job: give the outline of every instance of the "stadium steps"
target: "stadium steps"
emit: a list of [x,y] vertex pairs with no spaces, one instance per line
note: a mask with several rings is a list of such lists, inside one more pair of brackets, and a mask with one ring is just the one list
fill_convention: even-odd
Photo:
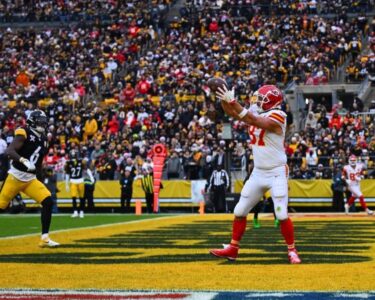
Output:
[[366,90],[366,94],[363,95],[361,99],[363,100],[364,108],[365,111],[368,110],[369,107],[372,101],[375,100],[375,87],[370,84],[372,83],[369,83],[369,86],[367,92]]
[[180,17],[180,9],[186,6],[185,0],[177,0],[170,9],[167,15],[166,19],[167,23],[171,22],[175,19],[177,18],[178,20]]
[[[349,54],[345,60],[345,62],[339,67],[337,69],[336,73],[330,81],[330,83],[341,83],[345,82],[346,69],[349,64],[351,61],[351,55]],[[360,54],[359,53],[359,57],[365,53],[369,51],[368,44],[368,39],[369,35],[362,35],[361,38],[362,50]],[[373,19],[374,19],[373,15],[371,15],[368,20],[368,24],[372,24]]]

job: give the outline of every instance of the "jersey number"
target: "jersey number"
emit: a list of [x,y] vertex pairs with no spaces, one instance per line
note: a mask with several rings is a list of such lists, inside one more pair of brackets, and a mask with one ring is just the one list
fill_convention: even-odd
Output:
[[81,168],[82,167],[75,167],[77,168],[72,168],[71,172],[72,170],[72,177],[74,177],[78,176],[79,172],[80,174]]
[[33,153],[30,157],[30,162],[34,164],[34,166],[37,162],[39,158],[40,154],[41,146],[38,146],[38,147]]
[[361,173],[359,172],[355,173],[350,173],[349,175],[349,179],[352,181],[356,180],[356,175],[359,176],[360,176]]
[[[254,126],[251,126],[249,130],[250,140],[251,138],[250,144],[253,145],[261,146],[265,146],[264,138],[265,132],[265,130],[263,129],[258,128]],[[260,131],[259,135],[259,139],[258,140],[255,134],[256,131]]]

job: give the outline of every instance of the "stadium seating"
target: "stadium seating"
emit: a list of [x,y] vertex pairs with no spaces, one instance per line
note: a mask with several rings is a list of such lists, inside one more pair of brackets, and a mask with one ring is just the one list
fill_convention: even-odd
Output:
[[[181,11],[181,17],[175,18],[166,26],[164,14],[172,3],[165,1],[152,1],[153,7],[145,6],[142,1],[109,2],[103,6],[101,1],[80,1],[68,2],[74,7],[65,7],[57,2],[51,6],[50,1],[37,1],[36,9],[28,11],[23,5],[7,4],[0,7],[0,22],[41,22],[58,21],[63,23],[50,29],[7,29],[1,32],[2,47],[0,63],[0,96],[2,137],[9,141],[15,128],[24,124],[26,112],[37,105],[45,110],[50,118],[49,137],[54,154],[58,158],[54,167],[58,173],[70,149],[78,146],[96,169],[99,179],[116,179],[125,159],[131,157],[138,169],[145,163],[150,146],[162,138],[171,150],[179,153],[183,167],[180,178],[206,178],[212,169],[215,155],[220,147],[226,147],[231,157],[231,168],[245,170],[251,159],[251,151],[248,147],[246,128],[237,122],[233,122],[233,136],[236,141],[223,141],[221,130],[226,119],[220,107],[208,93],[204,83],[212,76],[222,76],[233,86],[242,101],[249,102],[253,91],[263,83],[275,83],[282,87],[292,81],[315,85],[328,83],[337,70],[351,59],[355,59],[352,79],[358,80],[373,72],[372,52],[361,53],[362,40],[371,40],[373,33],[362,13],[372,7],[368,1],[360,1],[353,8],[350,1],[341,1],[340,7],[333,8],[328,1],[323,1],[315,9],[313,0],[301,6],[299,1],[276,1],[276,6],[269,6],[266,1],[260,1],[255,5],[242,1],[223,1],[222,6],[208,6],[206,1],[188,1]],[[314,178],[319,165],[331,170],[325,176],[331,176],[336,154],[334,150],[339,146],[342,155],[353,149],[356,142],[363,141],[360,151],[356,150],[359,156],[368,157],[369,177],[374,176],[372,169],[375,155],[373,118],[369,115],[361,118],[353,114],[358,108],[348,107],[350,114],[339,120],[340,128],[309,128],[290,137],[285,143],[292,164],[291,177]],[[324,107],[316,107],[312,112],[318,123],[328,122],[333,112],[324,112]],[[91,113],[98,124],[98,131],[87,135],[85,124]],[[305,161],[309,149],[314,149],[318,159],[317,164],[308,166]],[[102,155],[92,158],[96,145],[105,150]],[[289,129],[293,128],[291,115],[288,110]],[[72,26],[65,25],[76,20],[84,21]],[[198,172],[191,172],[191,164],[197,165]],[[350,135],[343,143],[340,136]],[[108,173],[108,165],[114,170]]]

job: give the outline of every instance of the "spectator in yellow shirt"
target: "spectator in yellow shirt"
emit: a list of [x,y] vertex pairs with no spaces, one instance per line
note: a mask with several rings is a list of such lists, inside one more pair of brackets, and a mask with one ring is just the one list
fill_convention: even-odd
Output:
[[349,82],[357,81],[359,72],[359,70],[353,62],[351,62],[346,69],[346,82],[351,83]]
[[92,138],[98,130],[98,126],[97,122],[94,118],[94,114],[90,114],[90,118],[87,120],[86,121],[84,127],[84,133],[83,137],[84,141],[88,141],[87,140]]

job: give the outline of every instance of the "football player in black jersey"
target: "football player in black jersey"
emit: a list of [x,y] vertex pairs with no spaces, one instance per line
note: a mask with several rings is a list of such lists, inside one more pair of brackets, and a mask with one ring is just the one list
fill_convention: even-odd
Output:
[[6,209],[11,201],[18,193],[22,192],[42,205],[41,217],[42,229],[41,240],[39,244],[40,247],[56,247],[60,244],[50,239],[48,235],[51,221],[53,202],[49,191],[42,182],[37,179],[37,173],[41,172],[43,159],[47,151],[47,140],[45,135],[47,124],[47,118],[44,112],[40,110],[34,110],[28,115],[26,123],[26,128],[19,128],[15,130],[15,135],[14,139],[5,152],[11,160],[10,168],[6,179],[2,187],[0,194],[0,209]]
[[[69,191],[70,189],[73,205],[73,213],[72,218],[78,217],[83,218],[84,216],[85,199],[84,196],[84,178],[83,171],[87,172],[88,177],[90,177],[91,182],[94,182],[94,178],[90,169],[86,167],[86,161],[82,160],[79,156],[78,151],[73,149],[70,153],[70,158],[67,162],[65,167],[66,179],[66,190]],[[77,209],[77,198],[81,199],[80,200],[80,210],[79,215]]]

